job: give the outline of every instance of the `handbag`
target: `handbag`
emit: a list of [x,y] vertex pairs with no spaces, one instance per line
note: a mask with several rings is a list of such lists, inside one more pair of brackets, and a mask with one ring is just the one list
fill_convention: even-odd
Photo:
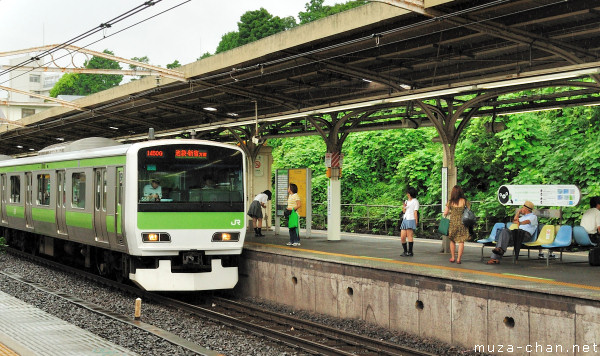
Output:
[[447,236],[449,231],[449,227],[450,221],[448,218],[442,217],[438,228],[438,232],[443,235]]
[[298,213],[294,210],[292,210],[288,220],[288,228],[297,228],[298,226],[298,217],[299,219]]
[[475,221],[476,219],[475,215],[469,207],[465,206],[462,216],[462,221],[463,225],[467,227],[471,227],[475,225]]

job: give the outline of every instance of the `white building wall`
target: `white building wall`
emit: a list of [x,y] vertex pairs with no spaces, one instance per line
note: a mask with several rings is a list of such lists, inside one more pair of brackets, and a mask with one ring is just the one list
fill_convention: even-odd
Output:
[[[50,91],[61,75],[56,73],[47,73],[39,71],[15,70],[10,72],[10,78],[9,87],[16,89],[46,96],[49,96]],[[19,93],[9,91],[7,100],[11,105],[2,107],[6,119],[11,121],[18,120],[24,117],[32,115],[56,105],[49,105],[42,99]],[[31,57],[22,57],[9,60],[9,64],[14,66],[26,61]],[[38,65],[41,66],[45,65],[47,61],[43,58],[40,60],[26,65],[30,67]]]

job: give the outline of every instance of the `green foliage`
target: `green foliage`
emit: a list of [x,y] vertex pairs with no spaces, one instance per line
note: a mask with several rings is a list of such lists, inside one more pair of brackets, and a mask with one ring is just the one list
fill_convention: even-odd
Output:
[[[264,7],[258,10],[248,11],[242,15],[238,24],[238,30],[229,32],[223,35],[217,47],[215,53],[220,53],[289,29],[297,26],[296,19],[292,16],[282,18],[271,15]],[[369,1],[348,1],[347,3],[337,4],[330,6],[323,6],[323,0],[311,0],[305,6],[306,11],[298,14],[301,25],[315,20],[341,12],[367,3]],[[211,54],[207,53],[199,59]]]
[[229,32],[222,36],[222,38],[217,48],[216,53],[220,53],[269,36],[296,26],[295,18],[291,17],[280,18],[280,17],[271,15],[266,9],[262,8],[258,10],[252,11],[248,11],[242,15],[238,24],[238,31]]
[[325,17],[344,11],[348,10],[352,8],[366,4],[369,1],[348,1],[347,3],[337,4],[330,6],[323,5],[324,0],[310,0],[305,6],[306,11],[298,13],[298,17],[300,20],[300,24],[305,24],[319,19]]
[[167,70],[168,69],[172,69],[176,68],[181,67],[181,65],[179,61],[177,60],[173,61],[175,62],[166,65]]
[[209,52],[205,52],[205,53],[201,55],[202,56],[196,59],[199,60],[210,57],[211,56],[213,55]]
[[[145,56],[141,57],[134,57],[130,59],[145,64],[149,64],[149,57]],[[134,70],[143,69],[143,68],[133,64],[129,64],[129,68],[132,70]]]
[[[55,85],[50,92],[50,97],[56,97],[61,94],[70,95],[88,95],[108,89],[119,85],[123,77],[122,75],[88,74],[80,74],[70,73],[64,75]],[[115,61],[99,57],[94,56],[83,64],[85,68],[94,69],[121,69],[119,63]],[[114,55],[109,50],[105,50],[104,53]]]
[[[598,181],[600,174],[600,146],[597,141],[600,130],[600,107],[575,107],[560,110],[505,116],[495,119],[506,124],[507,129],[498,133],[487,132],[485,125],[491,118],[473,119],[462,135],[456,147],[456,161],[458,173],[458,184],[462,186],[468,199],[481,202],[473,207],[483,226],[485,222],[504,221],[514,213],[514,207],[505,207],[499,204],[496,195],[498,188],[504,184],[575,184],[581,189],[582,201],[577,207],[563,208],[563,223],[578,224],[583,212],[588,208],[589,196],[600,195],[600,185]],[[384,205],[399,206],[404,197],[405,187],[412,186],[418,190],[418,198],[422,205],[440,204],[441,184],[442,146],[431,141],[437,134],[434,128],[422,128],[417,130],[389,130],[350,134],[343,146],[344,159],[342,173],[342,204]],[[269,145],[273,147],[274,168],[313,168],[313,186],[314,217],[326,215],[326,206],[316,204],[326,202],[328,181],[323,161],[326,148],[322,139],[316,136],[269,140]],[[342,221],[346,231],[356,231],[367,228],[366,210],[354,207],[342,213],[353,218]],[[372,232],[376,229],[392,233],[400,211],[389,208],[380,208],[384,220],[368,222]],[[439,218],[439,209],[422,209],[422,218],[434,220]],[[376,214],[378,208],[370,208],[370,215]]]
[[215,54],[227,51],[234,48],[239,46],[239,32],[235,31],[231,31],[233,32],[229,32],[222,36],[221,40],[218,45]]

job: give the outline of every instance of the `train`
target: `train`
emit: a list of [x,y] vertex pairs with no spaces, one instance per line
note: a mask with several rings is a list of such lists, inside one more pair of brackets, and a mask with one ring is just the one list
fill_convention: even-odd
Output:
[[230,289],[238,282],[238,267],[245,237],[246,178],[247,166],[245,153],[238,146],[194,139],[164,139],[125,144],[102,138],[88,138],[68,143],[60,143],[39,151],[37,156],[18,158],[4,156],[0,161],[0,229],[8,245],[29,253],[44,255],[68,264],[75,264],[119,280],[128,279],[142,289],[150,291],[192,291]]

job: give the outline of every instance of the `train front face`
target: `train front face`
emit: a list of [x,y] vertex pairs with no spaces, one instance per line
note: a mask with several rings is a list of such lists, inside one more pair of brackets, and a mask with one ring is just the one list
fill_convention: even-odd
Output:
[[135,144],[127,154],[126,186],[128,201],[126,205],[125,223],[129,250],[134,266],[129,278],[143,289],[159,291],[187,291],[229,289],[234,287],[238,279],[238,258],[242,251],[245,234],[245,155],[238,147],[204,141],[164,140]]

